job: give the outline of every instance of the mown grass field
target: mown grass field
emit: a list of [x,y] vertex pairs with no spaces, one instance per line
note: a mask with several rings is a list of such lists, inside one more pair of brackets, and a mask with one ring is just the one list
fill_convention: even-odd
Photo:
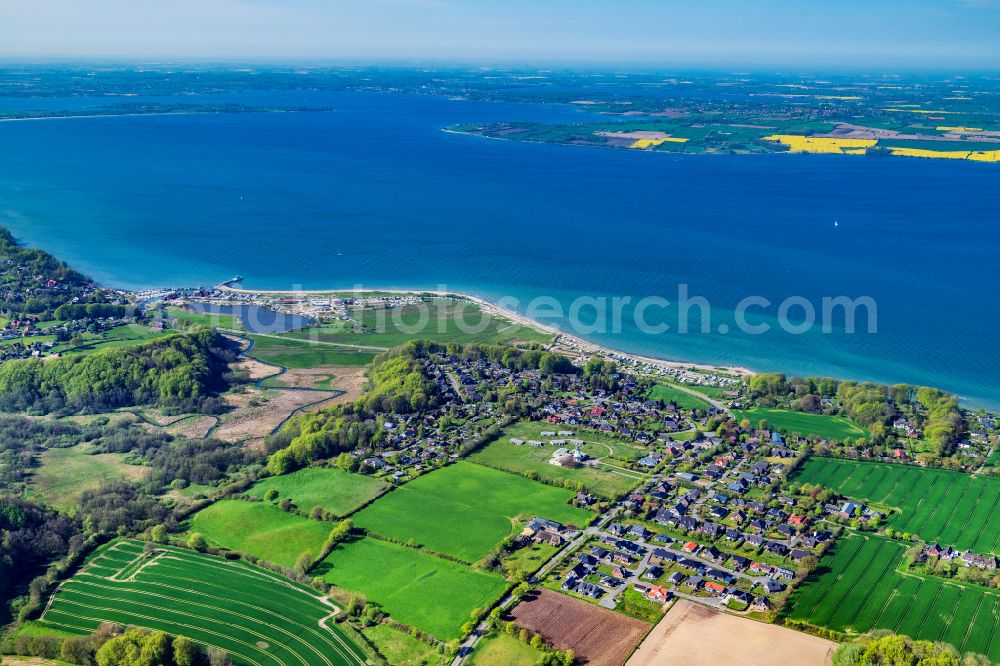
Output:
[[545,485],[528,479],[466,462],[459,462],[420,477],[389,493],[353,516],[355,525],[378,534],[416,545],[469,562],[476,562],[513,531],[515,517],[530,518],[535,515],[567,524],[586,525],[593,516],[592,512],[569,505],[574,492]]
[[314,556],[319,555],[323,544],[333,527],[329,522],[314,520],[284,512],[270,503],[235,500],[222,500],[207,507],[194,515],[190,523],[190,532],[201,532],[211,545],[253,555],[263,560],[291,568],[301,553],[308,551]]
[[364,635],[386,659],[390,664],[402,666],[443,666],[452,662],[448,656],[439,652],[436,648],[425,642],[387,624],[376,624],[363,630]]
[[474,570],[461,564],[409,548],[368,537],[340,545],[310,573],[321,576],[329,583],[364,596],[377,603],[396,620],[445,640],[460,636],[460,626],[467,621],[475,608],[485,608],[501,595],[507,585],[499,575]]
[[289,368],[302,369],[328,366],[337,367],[364,367],[371,363],[377,352],[369,350],[356,350],[316,344],[283,336],[282,338],[247,335],[255,343],[249,355],[260,360]]
[[734,418],[738,421],[747,417],[755,427],[763,418],[770,427],[786,430],[790,433],[806,436],[811,435],[832,440],[843,441],[848,438],[855,440],[868,437],[869,433],[864,427],[845,417],[758,407],[754,407],[748,410],[732,410]]
[[432,300],[418,304],[392,308],[364,308],[360,313],[360,328],[353,322],[332,322],[287,334],[282,337],[318,340],[343,344],[366,345],[392,348],[414,339],[427,339],[444,344],[480,342],[486,344],[504,343],[513,341],[550,342],[553,336],[498,316],[485,315],[480,307],[470,302],[447,300]]
[[480,641],[470,656],[468,662],[472,666],[533,666],[538,663],[541,653],[537,650],[515,638],[502,633],[498,633],[487,637]]
[[1000,504],[1000,478],[965,474],[950,471],[895,464],[859,462],[825,458],[810,458],[798,469],[794,478],[795,482],[819,484],[851,497],[898,509],[902,512],[890,517],[889,524],[898,531],[919,535],[926,542],[936,541],[962,549],[971,549],[979,553],[1000,552],[1000,522],[995,517]]
[[661,400],[665,403],[674,403],[683,409],[706,409],[711,405],[704,400],[687,392],[665,383],[657,383],[650,390],[647,396],[649,400]]
[[176,307],[171,307],[166,310],[167,319],[178,319],[191,324],[223,328],[233,330],[243,330],[238,317],[234,315],[199,313],[182,308]]
[[728,389],[721,386],[703,385],[699,384],[683,383],[681,384],[685,387],[712,398],[718,399],[721,398],[723,393]]
[[995,662],[1000,662],[1000,619],[1000,592],[982,587],[961,584],[934,577],[922,577],[897,571],[905,548],[905,544],[878,536],[853,533],[839,542],[832,552],[823,557],[817,570],[793,594],[789,601],[789,617],[847,633],[862,633],[879,627],[920,639],[949,642],[961,651],[986,654]]
[[360,506],[376,497],[387,488],[387,484],[375,478],[347,472],[336,468],[308,467],[286,475],[266,478],[246,491],[248,495],[263,498],[267,491],[273,489],[278,490],[278,499],[290,499],[300,510],[308,512],[316,506],[340,516],[350,513]]
[[88,454],[86,443],[72,447],[48,449],[40,455],[41,465],[33,472],[29,485],[31,492],[39,496],[49,505],[65,510],[72,507],[84,491],[95,489],[104,481],[121,479],[136,480],[148,473],[147,468],[122,462],[123,454]]
[[[645,474],[636,470],[623,469],[622,465],[640,458],[645,454],[645,449],[601,433],[555,424],[521,421],[506,429],[500,438],[469,457],[470,461],[502,469],[519,474],[534,472],[542,479],[559,483],[570,481],[581,483],[591,492],[604,497],[612,497],[626,492],[646,478]],[[580,449],[592,457],[604,459],[605,463],[594,466],[584,466],[577,468],[568,468],[550,464],[551,455],[558,448],[548,443],[553,439],[570,439],[570,437],[541,437],[540,432],[574,430],[574,438],[586,442]],[[510,443],[511,438],[541,441],[545,444],[539,448],[525,445],[517,446]]]
[[161,545],[151,557],[144,556],[142,542],[117,541],[99,549],[84,568],[63,584],[39,624],[79,634],[91,633],[103,622],[116,622],[186,636],[197,642],[226,651],[239,666],[284,666],[292,664],[324,666],[365,663],[365,654],[328,620],[338,609],[315,591],[255,566]]

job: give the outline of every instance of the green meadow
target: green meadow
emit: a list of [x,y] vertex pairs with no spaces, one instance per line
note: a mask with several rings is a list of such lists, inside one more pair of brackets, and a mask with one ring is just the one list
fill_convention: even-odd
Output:
[[[571,482],[582,483],[588,491],[606,498],[614,497],[625,493],[647,477],[645,473],[621,467],[642,457],[646,449],[602,433],[556,424],[522,421],[506,429],[501,437],[469,457],[470,461],[520,474],[535,472],[540,479],[556,483]],[[572,439],[583,439],[582,451],[592,457],[602,459],[602,464],[572,468],[549,464],[553,452],[559,448],[548,443],[553,439]],[[517,447],[509,442],[511,438],[544,442],[543,446],[535,447],[524,444]],[[540,432],[574,431],[573,437],[541,437]]]
[[458,637],[461,625],[468,620],[473,609],[486,608],[502,594],[507,584],[499,575],[474,570],[458,563],[402,546],[369,537],[338,545],[329,556],[311,572],[323,577],[327,582],[376,602],[395,620],[445,640]]
[[667,404],[674,403],[679,407],[683,409],[705,409],[711,406],[708,402],[687,392],[665,383],[657,383],[652,387],[647,396],[651,400],[660,400]]
[[518,476],[465,462],[459,462],[420,477],[387,494],[353,516],[355,525],[366,530],[469,562],[476,562],[514,531],[516,517],[529,519],[535,516],[581,526],[588,524],[594,514],[568,504],[574,495],[571,491],[549,486]]
[[388,487],[385,483],[372,477],[349,473],[339,469],[322,467],[308,467],[286,475],[266,478],[255,485],[247,491],[248,495],[261,498],[271,489],[278,491],[278,499],[289,499],[302,511],[309,512],[314,506],[319,506],[324,510],[340,516],[347,515],[363,504],[372,500]]
[[141,478],[148,470],[142,466],[127,464],[122,461],[124,454],[88,454],[88,445],[82,444],[73,447],[48,449],[40,455],[40,466],[33,472],[29,484],[30,491],[51,506],[65,510],[72,509],[84,491],[96,489],[105,481],[125,479],[134,480]]
[[284,512],[270,503],[235,500],[222,500],[207,507],[194,515],[190,523],[190,532],[201,532],[211,545],[250,555],[289,568],[293,567],[300,554],[308,550],[314,557],[320,554],[323,544],[333,527],[329,522],[314,520]]
[[258,567],[177,548],[161,546],[151,555],[144,554],[142,541],[116,541],[100,548],[88,561],[88,565],[62,584],[37,626],[78,635],[94,632],[102,622],[111,622],[185,636],[197,642],[225,651],[237,666],[283,666],[287,664],[313,664],[325,666],[358,665],[366,663],[366,654],[329,620],[337,608],[316,591]]
[[816,414],[786,410],[756,407],[745,410],[731,410],[736,421],[746,418],[756,427],[764,419],[770,427],[785,430],[790,433],[806,436],[811,435],[832,440],[843,441],[848,438],[855,440],[868,437],[869,433],[864,427],[850,419],[840,416]]
[[512,636],[507,635],[501,632],[486,637],[477,644],[468,661],[471,666],[533,666],[538,663],[540,655],[538,650]]
[[211,314],[207,313],[199,313],[179,307],[171,307],[167,309],[166,314],[168,319],[177,319],[192,325],[201,325],[222,328],[232,330],[243,330],[238,317],[234,315]]
[[254,346],[249,355],[262,361],[294,369],[305,369],[325,366],[346,367],[363,367],[369,365],[377,353],[376,351],[350,349],[321,344],[314,344],[304,340],[287,337],[267,337],[248,334],[248,338],[254,341]]
[[440,652],[432,645],[386,623],[381,623],[363,629],[362,633],[376,648],[381,655],[391,664],[397,664],[401,666],[443,666],[451,663],[452,659],[447,655]]

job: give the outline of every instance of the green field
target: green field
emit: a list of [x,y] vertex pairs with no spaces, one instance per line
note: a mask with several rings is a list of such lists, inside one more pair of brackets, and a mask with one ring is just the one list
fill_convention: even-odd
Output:
[[553,336],[498,316],[491,316],[484,320],[482,308],[470,302],[449,300],[430,300],[419,304],[390,308],[367,307],[352,314],[360,320],[360,327],[351,321],[335,321],[287,334],[282,337],[316,340],[341,344],[374,346],[392,348],[414,339],[425,339],[444,344],[452,343],[463,344],[474,342],[492,344],[516,341],[537,342],[550,342]]
[[652,387],[647,396],[651,400],[660,400],[668,404],[672,402],[682,409],[705,409],[711,406],[708,402],[687,392],[665,383],[657,383]]
[[266,492],[272,488],[278,491],[278,499],[290,499],[301,511],[308,512],[315,506],[320,506],[326,511],[342,516],[352,512],[361,505],[377,497],[388,486],[383,482],[371,477],[350,473],[336,468],[308,467],[287,475],[267,478],[256,484],[247,491],[248,495],[263,498]]
[[186,636],[196,641],[226,651],[234,662],[242,666],[280,666],[294,664],[328,666],[365,663],[365,654],[328,620],[338,609],[314,590],[243,562],[234,562],[173,547],[158,546],[153,556],[144,555],[141,541],[117,541],[99,549],[84,568],[63,584],[39,624],[80,634],[92,633],[102,622],[114,622]]
[[[621,467],[644,456],[647,449],[598,432],[561,425],[539,422],[521,421],[506,429],[498,440],[470,456],[468,460],[515,473],[536,472],[540,478],[551,482],[562,483],[567,480],[582,483],[590,492],[605,497],[613,497],[625,493],[647,477],[645,473]],[[551,439],[570,439],[570,437],[541,437],[540,432],[571,430],[576,434],[572,438],[584,440],[585,444],[580,448],[591,457],[605,459],[604,463],[576,468],[568,468],[550,464],[551,455],[558,447],[548,444]],[[526,445],[516,446],[510,443],[511,438],[542,441],[544,446],[534,447]]]
[[728,388],[722,386],[704,385],[700,384],[682,383],[685,387],[702,394],[715,399],[719,399]]
[[40,467],[36,469],[32,475],[29,485],[30,490],[51,506],[65,510],[72,508],[77,502],[84,491],[98,488],[104,481],[124,479],[133,480],[139,479],[148,472],[147,468],[122,462],[124,454],[88,454],[88,444],[81,444],[73,447],[48,449],[40,455]]
[[737,422],[747,417],[755,427],[763,418],[770,427],[780,429],[803,436],[811,435],[832,440],[843,441],[848,438],[855,440],[868,437],[868,431],[859,424],[845,417],[757,407],[746,410],[731,410]]
[[205,313],[197,313],[183,308],[175,307],[171,307],[166,310],[167,318],[172,319],[178,319],[191,324],[208,326],[228,329],[233,330],[243,330],[238,317],[234,315],[211,314]]
[[998,621],[1000,610],[1000,592],[982,587],[961,584],[937,578],[897,572],[906,545],[883,537],[852,533],[839,542],[833,551],[823,557],[817,570],[793,594],[789,601],[789,616],[794,619],[848,633],[862,633],[879,627],[919,639],[949,642],[961,651],[987,654],[994,662],[1000,661],[1000,645]]
[[363,629],[363,634],[385,658],[389,663],[395,666],[444,666],[452,661],[447,655],[438,652],[436,648],[425,642],[387,624],[383,623]]
[[472,666],[533,666],[538,663],[542,655],[539,651],[514,637],[501,633],[497,633],[486,637],[479,642],[470,656],[468,662]]
[[505,580],[496,575],[474,570],[458,563],[415,550],[369,537],[337,546],[327,559],[314,568],[312,575],[322,575],[327,582],[361,595],[377,603],[397,621],[429,633],[444,641],[460,636],[460,628],[475,608],[485,608],[501,595],[506,586]]
[[255,344],[249,355],[260,360],[289,368],[315,368],[324,366],[345,367],[363,367],[371,363],[378,352],[370,350],[356,350],[320,344],[314,344],[284,336],[280,338],[251,335],[247,335]]
[[203,533],[210,545],[252,555],[267,561],[289,568],[293,566],[301,553],[308,551],[315,556],[319,555],[323,544],[333,527],[330,522],[319,521],[284,512],[270,503],[233,500],[221,500],[198,512],[191,520],[190,531]]
[[848,461],[829,458],[810,458],[798,469],[794,478],[796,482],[818,484],[850,497],[901,510],[889,518],[889,525],[898,531],[916,534],[926,542],[936,541],[962,549],[971,549],[979,553],[1000,552],[1000,523],[995,517],[1000,501],[1000,478],[965,474],[950,471],[895,464]]
[[389,493],[353,516],[355,525],[378,534],[403,541],[413,540],[414,544],[470,562],[480,559],[512,532],[514,517],[530,518],[535,515],[567,524],[586,525],[593,516],[591,512],[571,506],[569,502],[573,495],[571,491],[552,487],[514,475],[465,462],[459,462],[420,477]]
[[175,333],[175,331],[154,331],[149,327],[137,324],[119,326],[97,334],[83,334],[84,343],[79,348],[67,344],[57,345],[51,350],[55,352],[61,352],[65,355],[87,354],[104,349],[118,347],[129,346],[137,343]]

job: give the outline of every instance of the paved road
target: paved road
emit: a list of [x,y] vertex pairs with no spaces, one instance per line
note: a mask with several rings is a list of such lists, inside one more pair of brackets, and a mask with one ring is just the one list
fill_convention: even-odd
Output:
[[[567,557],[576,551],[583,542],[592,536],[599,534],[603,528],[619,513],[620,508],[616,506],[609,510],[599,519],[597,524],[591,526],[584,530],[572,541],[568,543],[551,558],[533,575],[529,579],[529,585],[545,578],[551,571],[555,567]],[[482,636],[488,632],[489,628],[488,622],[484,620],[477,627],[475,631],[461,643],[459,651],[451,666],[460,666],[471,653]],[[499,607],[506,610],[517,601],[511,594],[500,601]]]
[[651,554],[651,549],[647,549],[647,551],[634,570],[632,575],[621,584],[610,591],[598,602],[598,605],[613,610],[617,605],[615,599],[628,588],[632,584],[638,582],[641,575],[647,568]]

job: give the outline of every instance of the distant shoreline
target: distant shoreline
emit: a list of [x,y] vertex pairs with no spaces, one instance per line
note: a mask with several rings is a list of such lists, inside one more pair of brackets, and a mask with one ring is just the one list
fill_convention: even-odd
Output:
[[718,365],[656,358],[632,353],[589,341],[500,306],[484,298],[461,292],[429,289],[335,289],[289,290],[240,289],[225,285],[214,287],[220,291],[238,294],[294,295],[370,294],[420,295],[461,299],[475,304],[493,315],[511,320],[526,327],[540,330],[570,341],[583,353],[596,353],[616,355],[636,362],[649,364],[675,370],[680,369],[692,369],[705,372],[730,374],[740,377],[746,377],[757,373],[744,366]]

